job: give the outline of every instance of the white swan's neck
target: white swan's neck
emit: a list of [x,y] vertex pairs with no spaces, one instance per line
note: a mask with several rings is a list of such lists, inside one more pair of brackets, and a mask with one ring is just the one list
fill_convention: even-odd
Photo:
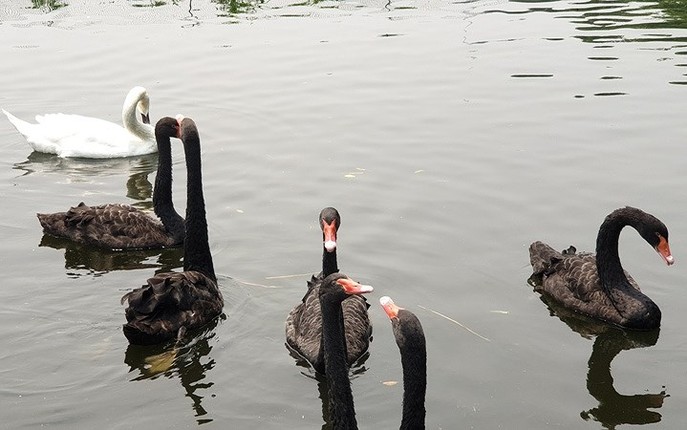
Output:
[[139,120],[138,113],[139,105],[142,105],[143,113],[148,113],[148,105],[149,103],[147,93],[145,89],[141,87],[136,87],[130,91],[124,102],[122,112],[122,122],[124,127],[130,132],[142,140],[150,140],[154,139],[154,130],[152,126]]

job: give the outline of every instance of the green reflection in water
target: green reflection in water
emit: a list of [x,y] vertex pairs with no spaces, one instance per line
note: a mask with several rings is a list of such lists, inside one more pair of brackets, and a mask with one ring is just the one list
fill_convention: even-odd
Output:
[[260,5],[264,4],[264,0],[212,0],[216,3],[224,10],[227,15],[231,15],[238,14],[254,12]]
[[[139,0],[134,0],[131,2],[133,7],[150,7],[152,8],[166,5],[169,2],[162,0],[149,0],[145,1]],[[178,0],[172,0],[172,4],[176,5],[178,4]]]
[[58,0],[31,0],[33,9],[38,9],[45,8],[51,10],[57,9],[69,5],[65,3]]
[[584,2],[552,2],[548,0],[513,0],[510,2],[529,5],[527,10],[514,11],[492,10],[503,13],[514,14],[537,12],[562,13],[574,23],[578,25],[578,30],[589,30],[633,28],[638,29],[670,29],[687,28],[687,0],[657,0],[653,1],[643,0],[638,1],[622,0],[609,1],[599,0],[591,0]]

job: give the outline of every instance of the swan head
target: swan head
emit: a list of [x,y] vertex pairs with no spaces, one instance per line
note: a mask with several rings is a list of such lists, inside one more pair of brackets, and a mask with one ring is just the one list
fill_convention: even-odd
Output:
[[[637,208],[626,206],[626,207],[617,209],[608,215],[602,226],[609,224],[615,224],[620,226],[629,225],[636,229],[642,238],[648,242],[669,266],[674,263],[674,258],[671,253],[668,238],[668,230],[665,224],[656,217]],[[599,234],[601,236],[601,228]]]
[[389,319],[393,319],[398,317],[398,313],[402,308],[398,307],[389,296],[385,296],[379,299],[380,304],[389,318]]
[[340,225],[340,217],[338,211],[332,207],[326,207],[319,214],[320,226],[323,232],[323,241],[325,250],[330,253],[334,252],[336,249],[337,232]]
[[402,308],[397,306],[389,296],[380,297],[380,303],[392,323],[392,327],[397,345],[402,352],[405,351],[421,360],[426,356],[425,336],[419,319],[411,312]]
[[166,137],[168,138],[173,137],[180,138],[180,125],[177,119],[169,117],[164,117],[157,121],[155,128],[155,132],[156,138],[161,137]]
[[176,120],[179,126],[179,137],[184,143],[185,148],[187,144],[193,142],[197,146],[199,143],[199,139],[198,130],[196,125],[193,119],[184,116],[180,114],[176,115]]
[[674,258],[671,253],[669,245],[667,238],[662,236],[657,233],[659,239],[659,243],[655,247],[655,249],[663,259],[666,263],[666,264],[670,266],[674,263]]
[[351,295],[356,295],[369,293],[373,291],[373,287],[368,285],[363,285],[353,280],[346,275],[341,273],[335,273],[326,277],[322,282],[319,293],[321,300],[325,295],[338,301],[342,301],[347,297]]
[[363,294],[368,293],[373,291],[373,287],[369,285],[364,285],[357,282],[347,277],[336,280],[337,284],[342,287],[346,294]]
[[142,121],[145,124],[150,124],[150,120],[149,113],[150,104],[149,97],[145,88],[140,86],[136,86],[130,90],[125,99],[124,103],[124,107],[125,111],[128,107],[135,105],[137,110],[140,112]]
[[141,115],[142,121],[145,124],[150,124],[149,108],[150,104],[149,97],[145,91],[146,90],[142,90],[144,91],[140,99],[137,104],[137,108]]

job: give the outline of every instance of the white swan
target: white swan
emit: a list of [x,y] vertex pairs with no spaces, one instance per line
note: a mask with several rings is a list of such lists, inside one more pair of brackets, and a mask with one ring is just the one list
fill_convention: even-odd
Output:
[[[61,113],[36,116],[37,124],[29,123],[18,118],[3,109],[1,110],[18,131],[24,136],[35,151],[54,154],[64,157],[101,158],[116,158],[142,155],[156,152],[157,148],[153,128],[149,123],[149,98],[145,88],[138,86],[130,90],[123,104],[122,117],[124,127],[111,122],[95,118]],[[142,122],[137,119],[137,108],[141,112]]]

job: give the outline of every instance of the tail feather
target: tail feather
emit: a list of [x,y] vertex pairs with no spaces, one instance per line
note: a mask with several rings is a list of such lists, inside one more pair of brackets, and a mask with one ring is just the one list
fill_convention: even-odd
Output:
[[[555,250],[548,245],[540,241],[536,241],[529,246],[530,262],[533,269],[533,274],[540,275],[549,272],[552,267],[563,259],[563,254]],[[574,253],[574,248],[572,248],[572,253]]]
[[8,119],[12,124],[21,134],[25,135],[30,134],[33,126],[34,125],[21,119],[15,116],[2,108],[2,112],[6,115]]
[[58,154],[59,149],[51,139],[50,137],[41,132],[40,124],[33,124],[23,120],[2,109],[2,111],[18,132],[24,136],[31,148],[35,151],[54,154]]
[[45,232],[57,236],[67,236],[66,212],[59,212],[57,213],[44,214],[38,213],[37,217],[44,231]]

